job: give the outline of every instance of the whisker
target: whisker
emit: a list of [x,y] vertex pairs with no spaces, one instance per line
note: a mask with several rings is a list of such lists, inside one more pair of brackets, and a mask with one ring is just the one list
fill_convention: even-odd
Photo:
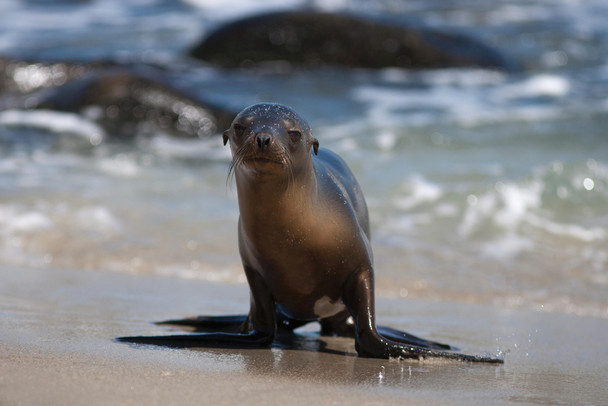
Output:
[[[256,156],[257,145],[250,142],[246,142],[233,151],[233,154],[226,180],[226,188],[230,185],[236,171],[248,158]],[[295,174],[291,156],[284,146],[279,145],[280,150],[267,158],[276,162],[280,162],[287,172],[285,186],[288,190],[295,182]]]
[[285,165],[287,168],[288,177],[287,178],[287,187],[288,189],[292,187],[295,183],[295,175],[293,165],[290,154],[285,154],[284,157]]
[[251,144],[245,143],[234,151],[232,160],[229,169],[226,182],[227,186],[231,183],[232,178],[234,178],[234,174],[236,169],[243,163],[251,147]]

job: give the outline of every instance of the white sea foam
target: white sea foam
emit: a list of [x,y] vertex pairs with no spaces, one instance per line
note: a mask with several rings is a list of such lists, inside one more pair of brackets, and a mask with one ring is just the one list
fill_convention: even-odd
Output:
[[541,195],[543,188],[541,183],[537,181],[533,181],[526,184],[520,185],[510,183],[504,184],[499,182],[496,187],[497,194],[502,202],[502,207],[495,212],[494,217],[494,221],[501,227],[505,229],[512,230],[520,224],[524,220],[531,210],[539,208],[541,204]]
[[119,154],[112,157],[101,159],[98,164],[99,168],[104,172],[111,175],[119,177],[130,178],[136,177],[141,173],[141,169],[136,160],[135,157],[127,154]]
[[6,126],[31,127],[44,129],[58,133],[66,133],[81,136],[89,140],[92,145],[99,145],[107,135],[101,127],[77,114],[43,110],[34,110],[30,111],[16,110],[7,110],[0,113],[0,123]]
[[442,217],[456,217],[459,213],[459,209],[455,204],[449,203],[442,203],[437,205],[437,206],[434,210],[437,216]]
[[388,231],[392,232],[405,233],[412,233],[419,227],[431,223],[433,219],[432,215],[428,213],[417,213],[415,214],[411,214],[399,216],[392,219],[389,224],[387,224],[383,232],[387,232]]
[[24,211],[13,205],[4,206],[0,206],[0,223],[6,235],[12,235],[15,233],[34,232],[39,230],[51,228],[52,223],[48,216],[43,213],[36,211]]
[[473,233],[482,221],[493,213],[497,204],[497,197],[493,194],[486,194],[479,197],[475,195],[470,195],[467,197],[468,207],[467,207],[462,221],[458,228],[459,235],[466,237]]
[[489,222],[498,228],[494,238],[480,244],[480,251],[484,256],[498,260],[505,260],[517,257],[520,253],[533,249],[534,245],[532,240],[521,233],[522,224],[527,223],[530,216],[541,207],[541,195],[543,188],[541,182],[533,181],[521,184],[509,183],[498,183],[492,191],[481,196],[469,195],[467,199],[468,204],[463,219],[458,228],[458,233],[464,237],[469,237],[477,230]]
[[49,230],[53,227],[53,222],[45,213],[35,210],[28,209],[15,205],[0,205],[0,262],[7,264],[28,264],[32,265],[47,264],[50,257],[44,253],[28,252],[25,240],[29,237],[34,236]]
[[246,283],[246,278],[244,274],[240,269],[236,270],[230,269],[229,268],[219,269],[216,266],[212,267],[207,267],[198,263],[193,263],[189,267],[176,265],[162,266],[157,269],[157,274],[161,275],[174,276],[184,279],[188,279],[203,280],[212,282],[233,283]]
[[528,4],[506,4],[494,8],[489,14],[488,18],[496,23],[504,24],[509,23],[536,22],[545,19],[550,18],[552,14],[549,9],[540,5]]
[[498,86],[504,84],[509,78],[507,74],[498,71],[481,69],[452,69],[448,68],[446,69],[432,70],[423,72],[421,76],[423,80],[423,82],[431,86],[440,86],[444,87],[448,86],[457,87],[463,89],[486,88],[490,86]]
[[163,135],[159,135],[152,138],[148,143],[148,147],[156,154],[163,156],[173,157],[177,158],[196,159],[204,158],[209,160],[226,161],[231,161],[231,156],[230,148],[222,145],[220,136],[204,139],[198,139],[194,140],[188,139],[177,139]]
[[380,148],[385,151],[389,151],[389,150],[393,149],[397,142],[397,137],[395,133],[390,131],[384,131],[376,136],[376,142]]
[[263,2],[248,0],[183,0],[184,2],[196,7],[202,8],[206,10],[231,11],[232,13],[242,15],[265,11],[290,8],[296,9],[305,6],[313,6],[316,8],[327,11],[333,11],[343,9],[349,5],[349,0],[318,0],[314,1],[296,0],[267,0]]
[[414,175],[406,181],[405,185],[410,194],[406,197],[402,197],[395,200],[395,206],[403,210],[408,210],[423,203],[428,203],[436,201],[441,197],[442,193],[441,187],[428,181],[422,175]]
[[122,223],[112,214],[108,208],[101,206],[93,206],[91,207],[85,207],[78,210],[74,216],[78,226],[83,229],[108,234],[115,234],[122,231]]
[[528,214],[526,217],[526,222],[536,227],[555,235],[569,237],[586,242],[600,241],[606,239],[608,235],[608,232],[604,229],[597,227],[586,228],[575,224],[560,224],[534,214]]
[[0,161],[0,173],[11,173],[17,171],[21,164],[21,159],[18,157],[14,157],[8,156],[10,157],[3,157]]
[[[514,253],[530,248],[530,240],[519,236],[522,225],[531,226],[557,236],[567,237],[586,242],[600,241],[607,238],[608,233],[604,228],[598,227],[587,228],[576,224],[566,224],[554,221],[543,215],[541,198],[544,187],[541,181],[537,180],[519,184],[513,183],[498,183],[494,190],[479,197],[472,195],[468,198],[469,203],[459,228],[459,234],[463,236],[469,236],[485,222],[490,221],[505,233],[497,240],[484,245],[483,252],[493,256],[502,255],[509,256],[509,253]],[[495,253],[502,250],[502,254]]]
[[548,97],[559,98],[567,96],[571,89],[571,85],[568,79],[562,76],[547,74],[538,74],[517,83],[511,84],[499,89],[495,92],[496,96],[508,99],[512,99],[538,97]]
[[486,257],[502,261],[517,257],[520,254],[525,251],[531,251],[534,247],[533,242],[528,238],[520,236],[512,232],[510,232],[503,235],[498,238],[481,244],[481,253]]
[[105,206],[81,206],[67,203],[51,204],[45,201],[39,201],[35,203],[0,205],[0,262],[13,265],[44,266],[56,261],[62,265],[74,267],[103,267],[104,258],[97,256],[95,249],[99,247],[99,241],[115,238],[123,229],[121,221],[112,214]]
[[379,127],[386,127],[398,125],[408,125],[412,126],[421,125],[427,125],[432,122],[436,114],[437,109],[449,108],[449,105],[444,103],[434,95],[434,91],[430,89],[424,91],[418,90],[401,91],[392,89],[382,88],[374,86],[365,85],[355,89],[352,93],[352,97],[356,100],[367,104],[366,116],[367,122]]
[[[439,118],[452,121],[465,126],[475,126],[487,123],[510,121],[525,121],[544,120],[564,116],[563,108],[550,103],[531,103],[528,99],[543,98],[562,99],[569,95],[572,85],[568,79],[559,75],[539,74],[514,82],[507,82],[506,76],[492,72],[478,75],[468,70],[460,71],[448,70],[431,73],[419,77],[427,87],[421,88],[370,85],[366,84],[354,89],[351,94],[354,100],[364,103],[368,106],[366,113],[368,122],[383,129],[389,126],[424,126],[433,124]],[[388,82],[395,81],[396,74],[390,74]],[[403,76],[402,80],[415,80],[408,76]],[[598,111],[603,108],[597,105]]]
[[262,2],[257,1],[239,0],[184,0],[184,2],[199,8],[212,15],[214,20],[229,20],[265,12],[290,9],[298,8],[303,2],[299,0],[269,0]]

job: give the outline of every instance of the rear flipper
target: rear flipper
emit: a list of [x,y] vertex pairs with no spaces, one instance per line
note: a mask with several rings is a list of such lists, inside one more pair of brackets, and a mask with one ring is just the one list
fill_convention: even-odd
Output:
[[[160,325],[168,325],[193,328],[195,332],[244,332],[248,331],[248,315],[228,315],[224,316],[199,316],[190,318],[169,320],[154,323]],[[308,323],[308,321],[302,321],[291,319],[277,311],[275,315],[277,326],[280,332],[290,332],[299,327]]]
[[[139,344],[148,344],[178,348],[198,347],[227,348],[256,348],[269,347],[272,343],[277,332],[276,311],[274,300],[260,274],[246,266],[245,270],[251,291],[250,299],[251,303],[250,311],[248,316],[240,316],[199,317],[194,319],[172,320],[161,323],[166,324],[173,324],[212,329],[213,332],[198,333],[183,335],[119,337],[116,341]],[[230,329],[236,329],[237,331],[225,331]]]
[[241,332],[241,329],[247,320],[247,315],[229,315],[225,316],[200,316],[191,318],[167,320],[154,323],[160,325],[167,325],[185,327],[192,327],[195,332],[215,332],[236,333]]
[[[274,335],[251,331],[248,315],[227,315],[225,316],[199,316],[190,318],[166,320],[154,323],[160,325],[174,326],[191,328],[195,331],[193,334],[177,335],[120,337],[115,340],[122,342],[138,344],[146,344],[177,348],[205,347],[224,348],[254,348],[267,347],[272,343]],[[277,322],[278,332],[286,332],[290,334],[296,328],[306,323],[286,318],[277,312]]]
[[117,341],[126,343],[154,345],[173,348],[190,348],[194,347],[207,348],[262,348],[270,346],[274,338],[272,334],[261,332],[253,331],[249,333],[205,333],[182,335],[152,336],[142,336],[122,337],[116,338]]

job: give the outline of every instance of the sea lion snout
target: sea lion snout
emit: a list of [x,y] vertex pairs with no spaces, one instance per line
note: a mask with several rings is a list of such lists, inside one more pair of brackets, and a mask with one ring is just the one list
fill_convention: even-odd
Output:
[[273,138],[271,134],[267,132],[259,132],[255,134],[255,140],[258,147],[261,151],[265,150],[269,147],[271,143]]

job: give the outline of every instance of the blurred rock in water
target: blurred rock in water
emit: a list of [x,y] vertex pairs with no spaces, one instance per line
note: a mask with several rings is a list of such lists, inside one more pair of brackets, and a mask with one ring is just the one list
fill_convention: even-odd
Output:
[[252,67],[272,63],[294,67],[317,68],[327,66],[339,66],[376,69],[394,67],[418,69],[427,68],[462,67],[483,67],[514,71],[519,70],[518,63],[476,39],[457,34],[426,28],[392,24],[352,15],[311,12],[277,12],[241,19],[220,27],[189,52],[192,56],[224,68]]

